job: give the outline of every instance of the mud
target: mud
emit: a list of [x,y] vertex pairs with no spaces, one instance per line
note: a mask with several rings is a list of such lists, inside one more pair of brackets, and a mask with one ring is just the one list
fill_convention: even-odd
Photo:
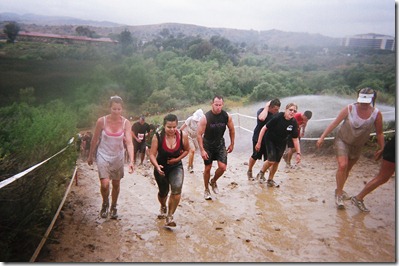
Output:
[[[196,153],[193,175],[186,172],[181,202],[175,214],[177,226],[172,229],[164,227],[164,221],[157,218],[159,207],[157,200],[157,188],[150,164],[137,168],[133,174],[127,174],[122,181],[118,207],[119,218],[115,220],[99,218],[101,202],[98,177],[95,165],[91,168],[84,161],[78,160],[78,184],[74,184],[61,213],[50,236],[36,261],[41,262],[392,262],[396,262],[395,177],[365,198],[365,204],[372,212],[364,214],[347,200],[345,210],[336,210],[334,198],[336,162],[333,155],[303,154],[301,165],[295,169],[287,169],[283,161],[274,179],[281,184],[279,188],[271,188],[254,181],[248,181],[246,175],[249,153],[238,150],[228,156],[228,169],[218,182],[220,193],[211,201],[204,200],[202,173],[203,165],[200,156]],[[345,188],[349,195],[354,195],[377,173],[380,163],[363,156],[354,167]],[[254,168],[255,175],[261,165],[259,161]]]

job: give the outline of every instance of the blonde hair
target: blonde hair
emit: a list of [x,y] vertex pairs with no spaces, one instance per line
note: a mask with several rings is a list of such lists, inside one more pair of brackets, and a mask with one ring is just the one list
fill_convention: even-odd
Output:
[[286,110],[289,109],[289,108],[294,106],[298,111],[298,105],[295,103],[290,103],[286,105]]

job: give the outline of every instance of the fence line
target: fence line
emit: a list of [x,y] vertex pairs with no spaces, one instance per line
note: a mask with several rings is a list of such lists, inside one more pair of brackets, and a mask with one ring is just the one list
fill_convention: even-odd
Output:
[[69,141],[66,147],[61,150],[52,156],[41,162],[11,177],[0,182],[0,189],[15,181],[24,176],[38,167],[55,157],[66,150],[69,146],[74,140],[73,136]]
[[[238,113],[233,113],[230,115],[237,115],[238,119],[238,126],[235,126],[235,128],[239,128],[253,134],[253,131],[244,127],[241,126],[239,117],[240,119],[241,115],[243,117],[254,119],[256,120],[257,118],[255,117],[242,114]],[[325,119],[321,119],[313,120],[312,118],[312,122],[325,121],[330,121],[336,119],[334,118],[327,118]],[[303,140],[309,140],[316,141],[320,138],[308,138],[304,137],[300,139]],[[394,130],[387,130],[389,131],[384,131],[383,134],[393,133],[396,131]],[[325,140],[331,140],[336,139],[333,137],[326,137]],[[395,111],[388,111],[386,112],[382,112],[382,114],[391,113]],[[376,133],[371,133],[370,136],[372,136],[376,135]]]
[[30,260],[30,262],[35,262],[36,259],[39,254],[49,235],[55,223],[58,218],[60,212],[62,208],[69,193],[75,177],[77,172],[77,166],[76,166],[73,174],[67,189],[63,198],[52,221],[49,226],[44,235],[39,245],[36,249],[33,255]]
[[[233,113],[230,115],[234,116],[232,115],[237,115],[239,118],[240,116],[244,117],[257,120],[257,117],[246,115],[239,113]],[[328,121],[332,121],[336,118],[326,118],[324,119],[314,119],[310,120],[313,122]],[[381,114],[386,114],[393,113],[396,111],[387,111],[385,112],[381,112]]]

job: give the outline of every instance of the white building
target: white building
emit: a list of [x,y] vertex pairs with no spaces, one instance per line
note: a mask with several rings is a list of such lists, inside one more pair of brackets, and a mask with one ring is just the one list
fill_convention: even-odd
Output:
[[395,51],[395,38],[391,36],[378,34],[368,33],[370,34],[363,34],[345,37],[342,42],[342,46],[351,47],[360,47],[374,49],[379,49],[386,50]]

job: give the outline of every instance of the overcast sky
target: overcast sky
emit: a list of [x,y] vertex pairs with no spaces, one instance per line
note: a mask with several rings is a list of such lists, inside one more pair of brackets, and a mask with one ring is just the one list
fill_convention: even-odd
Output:
[[377,33],[395,36],[395,0],[389,0],[36,0],[0,0],[0,12],[12,12],[20,14],[31,13],[40,15],[61,16],[66,16],[84,19],[107,21],[130,25],[142,25],[172,22],[190,24],[209,27],[219,27],[241,29],[266,30],[276,29],[281,31],[318,33],[332,37],[342,37],[349,35],[368,33]]

